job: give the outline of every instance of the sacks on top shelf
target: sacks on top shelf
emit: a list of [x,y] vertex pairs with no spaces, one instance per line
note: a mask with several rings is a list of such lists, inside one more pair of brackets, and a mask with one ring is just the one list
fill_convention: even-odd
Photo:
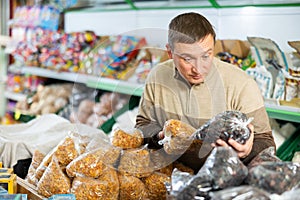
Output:
[[287,57],[286,55],[279,47],[276,43],[270,39],[266,38],[256,37],[247,37],[248,40],[253,47],[252,52],[256,60],[257,66],[254,68],[250,68],[245,71],[255,79],[259,86],[261,90],[263,97],[267,99],[274,99],[282,101],[290,101],[294,98],[299,98],[299,85],[300,77],[294,76],[296,74],[297,76],[299,70],[299,66],[294,66],[299,64],[299,56],[295,56],[295,54],[291,54],[290,53],[291,57]]

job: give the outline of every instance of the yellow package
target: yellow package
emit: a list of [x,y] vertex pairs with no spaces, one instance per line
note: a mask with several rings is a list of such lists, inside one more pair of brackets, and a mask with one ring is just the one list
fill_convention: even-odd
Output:
[[16,181],[17,177],[16,174],[2,173],[4,174],[0,174],[0,186],[1,186],[8,191],[8,194],[15,194],[17,190],[17,179]]
[[13,168],[0,168],[0,174],[5,173],[9,174],[13,174]]

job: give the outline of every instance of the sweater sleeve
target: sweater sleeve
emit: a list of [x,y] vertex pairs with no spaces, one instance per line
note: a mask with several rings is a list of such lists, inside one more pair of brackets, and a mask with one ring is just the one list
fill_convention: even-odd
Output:
[[253,112],[247,114],[248,117],[253,117],[254,119],[252,123],[254,127],[254,138],[252,150],[250,154],[245,158],[242,160],[246,165],[256,156],[262,151],[267,148],[271,146],[273,146],[276,148],[275,142],[272,133],[269,123],[269,119],[264,106],[261,108]]
[[148,147],[158,149],[156,148],[161,148],[162,146],[158,144],[158,139],[157,134],[163,129],[162,125],[158,123],[156,116],[155,111],[153,100],[153,92],[151,92],[151,85],[146,84],[145,87],[144,92],[141,98],[139,106],[139,110],[138,114],[136,118],[136,123],[135,127],[140,129],[143,133],[144,137],[144,144],[148,144]]
[[245,158],[243,159],[242,160],[245,165],[249,164],[252,159],[257,156],[260,152],[269,147],[274,146],[275,148],[275,144],[272,136],[272,132],[266,132],[264,133],[255,133],[254,137],[254,141],[251,153]]

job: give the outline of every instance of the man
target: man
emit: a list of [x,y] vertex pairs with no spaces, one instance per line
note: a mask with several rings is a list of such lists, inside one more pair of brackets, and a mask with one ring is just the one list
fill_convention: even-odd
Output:
[[[204,17],[197,13],[185,13],[177,16],[170,22],[169,26],[167,50],[170,60],[164,62],[153,68],[147,78],[145,89],[140,102],[138,115],[136,121],[136,127],[143,131],[145,138],[145,143],[149,143],[149,148],[162,148],[156,143],[163,138],[162,130],[165,122],[170,119],[176,119],[188,123],[197,129],[206,122],[217,114],[227,110],[237,110],[243,112],[249,117],[255,118],[248,127],[251,131],[251,135],[249,139],[245,144],[241,144],[231,139],[227,143],[219,138],[214,145],[225,146],[230,146],[235,150],[242,161],[246,164],[250,162],[252,158],[264,149],[271,146],[275,146],[267,114],[264,106],[264,102],[256,82],[243,71],[237,67],[228,63],[223,62],[214,57],[215,32],[209,21]],[[197,171],[201,168],[201,162],[197,153],[192,155],[185,152],[178,160]]]

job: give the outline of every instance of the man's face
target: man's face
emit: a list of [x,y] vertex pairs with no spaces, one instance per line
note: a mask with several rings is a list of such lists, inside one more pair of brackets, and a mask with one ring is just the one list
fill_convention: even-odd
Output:
[[169,54],[174,61],[176,67],[182,76],[191,84],[198,84],[203,83],[205,79],[211,68],[213,58],[214,54],[214,41],[213,36],[209,35],[201,40],[192,44],[180,43],[175,43],[173,51],[169,50]]

